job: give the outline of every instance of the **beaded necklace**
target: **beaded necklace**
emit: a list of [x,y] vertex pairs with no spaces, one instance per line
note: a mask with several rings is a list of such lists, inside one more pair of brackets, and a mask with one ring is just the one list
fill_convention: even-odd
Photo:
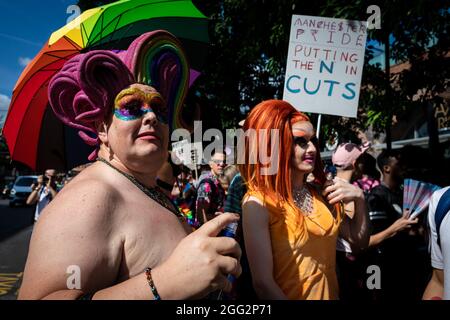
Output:
[[97,161],[104,163],[118,172],[128,179],[132,183],[149,197],[164,207],[177,216],[180,220],[185,221],[184,217],[176,208],[169,198],[161,191],[159,187],[153,187],[149,188],[144,185],[131,175],[124,172],[115,167],[109,162],[102,158],[98,157]]
[[310,191],[309,190],[306,186],[302,186],[301,188],[294,188],[293,190],[293,194],[294,202],[296,205],[302,212],[305,216],[309,216],[313,211],[313,196],[312,196]]

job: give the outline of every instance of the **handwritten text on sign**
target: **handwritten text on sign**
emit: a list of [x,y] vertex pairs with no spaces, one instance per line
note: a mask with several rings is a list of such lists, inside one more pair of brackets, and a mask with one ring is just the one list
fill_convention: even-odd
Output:
[[320,17],[293,15],[292,20],[284,89],[283,99],[289,102],[300,111],[351,117],[356,117],[363,66],[367,31],[366,22]]

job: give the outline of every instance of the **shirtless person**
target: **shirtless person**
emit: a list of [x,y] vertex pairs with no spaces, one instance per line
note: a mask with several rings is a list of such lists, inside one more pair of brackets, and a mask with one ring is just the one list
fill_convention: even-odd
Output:
[[[98,161],[83,171],[72,180],[45,209],[33,232],[19,299],[159,299],[177,299],[200,298],[217,289],[231,290],[231,285],[227,278],[228,273],[239,277],[241,270],[239,262],[240,249],[235,240],[228,238],[216,238],[217,234],[228,224],[239,219],[235,214],[221,215],[191,234],[187,225],[176,216],[171,205],[156,187],[156,173],[166,158],[169,134],[162,96],[152,87],[137,83],[130,74],[125,86],[119,80],[107,86],[109,98],[102,93],[106,111],[101,119],[97,119],[96,126],[99,140]],[[118,69],[108,80],[123,76],[129,69],[111,53],[102,52],[103,58],[91,53],[78,56],[71,66],[65,65],[61,72],[89,72],[82,67],[88,59],[93,59],[109,68],[113,63]],[[50,102],[57,115],[64,120],[58,108],[71,108],[77,97],[72,97],[65,103],[58,100],[64,92],[77,92],[58,82],[66,80],[56,77],[49,84]],[[67,289],[68,270],[69,266],[79,266],[81,288]],[[153,286],[144,271],[149,267]],[[97,74],[98,86],[102,86],[101,75]],[[88,94],[89,100],[96,100]],[[78,82],[83,81],[79,75]]]

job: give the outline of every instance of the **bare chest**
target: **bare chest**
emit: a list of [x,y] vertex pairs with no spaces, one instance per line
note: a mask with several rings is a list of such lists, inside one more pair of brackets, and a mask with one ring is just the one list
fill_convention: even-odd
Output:
[[178,244],[188,233],[186,229],[175,214],[160,205],[143,194],[138,194],[127,197],[125,205],[120,211],[121,218],[120,229],[122,233],[123,245],[123,250],[119,274],[119,280],[124,280],[134,276],[142,272],[148,267],[156,267],[167,259]]

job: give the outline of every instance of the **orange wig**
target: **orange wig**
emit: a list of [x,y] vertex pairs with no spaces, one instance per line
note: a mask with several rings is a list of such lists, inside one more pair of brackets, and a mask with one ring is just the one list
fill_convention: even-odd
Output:
[[[245,142],[245,163],[239,166],[240,171],[246,182],[248,190],[260,191],[279,203],[281,201],[286,202],[295,208],[292,192],[291,173],[292,173],[291,162],[294,153],[292,125],[297,122],[310,120],[305,114],[298,111],[289,103],[281,100],[267,100],[260,103],[251,111],[244,124],[244,131],[246,132],[250,129],[254,129],[258,137],[255,142],[247,138]],[[251,161],[252,157],[264,153],[271,158],[271,163],[277,163],[277,173],[265,175],[260,173],[266,166],[259,161]],[[323,165],[320,157],[319,146],[315,143],[317,151],[313,173],[316,183],[322,186],[326,179],[323,170]],[[278,141],[271,141],[275,136],[270,134],[273,129],[278,130]],[[274,142],[279,146],[278,152],[273,152],[271,147]],[[261,141],[261,135],[265,136]]]

